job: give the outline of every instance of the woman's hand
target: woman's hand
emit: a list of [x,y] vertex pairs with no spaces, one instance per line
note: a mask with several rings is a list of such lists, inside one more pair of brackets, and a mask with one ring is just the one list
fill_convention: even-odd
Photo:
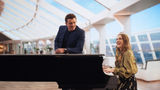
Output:
[[103,68],[103,72],[108,73],[113,73],[115,68],[110,67],[106,66],[101,67]]

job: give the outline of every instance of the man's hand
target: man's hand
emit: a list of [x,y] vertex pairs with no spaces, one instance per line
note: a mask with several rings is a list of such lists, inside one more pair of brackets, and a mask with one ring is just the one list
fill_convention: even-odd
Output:
[[59,48],[57,49],[56,49],[55,53],[58,54],[64,54],[65,50],[65,48]]

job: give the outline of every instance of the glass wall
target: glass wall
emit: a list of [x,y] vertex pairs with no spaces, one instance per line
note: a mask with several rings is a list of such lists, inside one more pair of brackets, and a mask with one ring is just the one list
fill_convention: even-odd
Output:
[[[138,64],[143,64],[143,62],[150,60],[155,60],[160,59],[160,29],[151,31],[145,32],[143,32],[135,34],[134,33],[131,37],[131,41],[130,39],[131,43],[132,49],[135,56],[136,60]],[[106,57],[111,57],[115,55],[116,51],[116,37],[111,37],[113,38],[108,38],[108,40],[106,40]],[[91,52],[94,53],[98,53],[99,51],[98,47],[99,43],[99,41],[94,41],[96,42],[92,43],[91,47],[95,47],[93,48],[92,48]]]
[[160,42],[156,42],[158,43],[153,43],[153,45],[157,59],[160,59]]

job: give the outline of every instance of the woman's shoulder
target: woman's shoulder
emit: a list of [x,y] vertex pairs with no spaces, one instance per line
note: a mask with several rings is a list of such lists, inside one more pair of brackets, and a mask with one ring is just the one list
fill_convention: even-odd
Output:
[[126,55],[133,55],[133,51],[129,49],[123,53]]

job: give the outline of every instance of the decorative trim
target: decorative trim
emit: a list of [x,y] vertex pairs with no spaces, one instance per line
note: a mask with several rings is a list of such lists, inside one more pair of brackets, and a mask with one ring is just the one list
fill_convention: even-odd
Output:
[[36,18],[39,6],[39,1],[41,0],[37,0],[36,4],[36,8],[33,16],[31,19],[32,20],[30,20],[25,24],[24,25],[17,28],[14,30],[18,30],[23,28],[27,26],[32,22],[34,22],[32,21]]

